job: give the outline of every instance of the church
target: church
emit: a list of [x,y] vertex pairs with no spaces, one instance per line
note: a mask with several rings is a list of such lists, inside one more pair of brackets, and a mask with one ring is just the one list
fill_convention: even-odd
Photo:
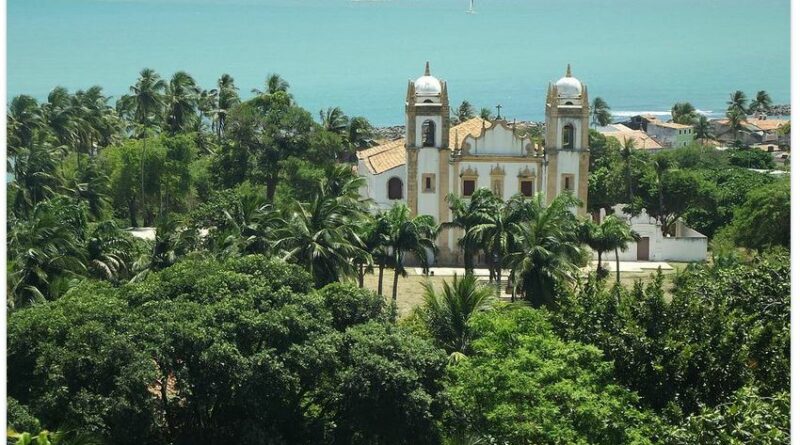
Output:
[[[401,201],[410,207],[412,215],[424,214],[433,216],[437,223],[451,221],[451,214],[446,197],[450,192],[467,200],[478,188],[488,188],[505,201],[518,193],[530,198],[541,191],[549,204],[561,192],[572,192],[585,204],[575,211],[584,215],[588,191],[589,147],[589,101],[586,86],[571,74],[569,65],[564,77],[548,87],[545,105],[546,127],[543,147],[538,145],[527,136],[515,130],[513,123],[499,119],[489,121],[476,117],[451,127],[447,82],[431,75],[430,68],[426,63],[424,75],[408,83],[405,105],[405,137],[357,152],[358,172],[367,182],[361,194],[373,200],[378,210],[384,210]],[[457,242],[459,235],[456,230],[443,230],[438,239],[438,265],[459,265],[463,260]]]

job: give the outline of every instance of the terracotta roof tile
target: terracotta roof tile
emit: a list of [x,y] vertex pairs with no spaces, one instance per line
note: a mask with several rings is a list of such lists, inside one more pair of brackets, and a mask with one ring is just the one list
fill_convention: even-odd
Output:
[[635,148],[641,150],[641,149],[648,150],[655,150],[664,148],[664,147],[644,132],[640,130],[632,130],[625,127],[626,131],[618,128],[618,131],[601,131],[602,134],[607,137],[612,137],[618,140],[620,144],[624,144],[626,139],[633,139],[636,143]]
[[[379,174],[405,164],[406,160],[405,139],[401,138],[377,146],[361,150],[356,153],[358,159],[363,161],[369,171],[373,174]],[[468,120],[450,128],[449,135],[449,147],[451,150],[459,146],[467,136],[479,136],[483,128],[492,125],[487,121],[477,117]],[[459,140],[456,140],[456,135]]]

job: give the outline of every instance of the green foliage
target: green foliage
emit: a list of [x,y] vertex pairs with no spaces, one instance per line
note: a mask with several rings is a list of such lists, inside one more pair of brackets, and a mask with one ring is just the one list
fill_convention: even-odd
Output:
[[554,316],[555,329],[566,339],[596,345],[613,361],[618,381],[637,391],[649,406],[672,415],[697,412],[700,406],[716,406],[744,385],[754,385],[767,395],[787,390],[789,382],[789,310],[788,253],[776,252],[758,257],[753,264],[734,265],[728,268],[691,267],[679,277],[670,304],[664,298],[661,275],[647,287],[639,284],[631,291],[619,287],[609,290],[603,284],[592,279],[573,296],[564,296]]
[[447,425],[455,431],[469,431],[487,438],[488,443],[529,443],[546,444],[569,443],[651,443],[651,438],[659,429],[659,421],[653,414],[638,409],[636,395],[613,382],[613,365],[604,360],[602,352],[594,347],[558,340],[542,311],[522,307],[483,313],[476,316],[471,326],[479,336],[473,342],[474,354],[452,366],[448,392],[455,409]]
[[447,356],[429,343],[379,321],[383,302],[368,293],[337,285],[312,294],[310,276],[298,267],[256,255],[223,261],[188,260],[120,288],[90,282],[80,285],[57,301],[14,312],[9,320],[9,395],[30,408],[46,428],[77,424],[113,443],[215,443],[239,441],[290,443],[438,443],[437,422],[443,410],[440,393]]
[[791,221],[790,215],[791,210],[790,182],[787,178],[777,182],[756,188],[746,194],[746,201],[735,210],[733,219],[729,228],[729,235],[737,245],[751,249],[762,250],[772,246],[782,246],[788,248],[790,243]]
[[775,164],[772,154],[758,149],[750,149],[745,148],[741,149],[735,149],[731,151],[729,158],[729,164],[745,168],[764,169],[775,169]]
[[463,277],[453,276],[452,285],[448,282],[443,283],[441,293],[437,292],[429,281],[424,284],[425,292],[423,296],[423,305],[419,310],[419,315],[424,322],[428,331],[441,347],[449,353],[456,353],[465,354],[470,352],[470,344],[474,335],[470,325],[470,320],[479,312],[489,309],[494,300],[495,289],[481,284],[475,275],[468,274]]
[[325,306],[332,314],[332,321],[334,328],[344,332],[347,328],[373,320],[380,320],[386,311],[384,299],[371,291],[358,288],[350,284],[334,283],[326,286],[319,290],[319,294],[322,298]]
[[32,415],[27,407],[21,404],[15,399],[11,397],[6,398],[7,403],[6,407],[7,421],[8,428],[17,431],[39,431],[41,427],[39,420]]
[[671,429],[664,443],[672,445],[709,444],[717,445],[728,444],[756,444],[775,445],[790,443],[790,401],[788,392],[781,392],[769,397],[760,396],[752,387],[744,387],[733,395],[730,400],[714,408],[705,408],[698,414],[690,416],[679,426]]

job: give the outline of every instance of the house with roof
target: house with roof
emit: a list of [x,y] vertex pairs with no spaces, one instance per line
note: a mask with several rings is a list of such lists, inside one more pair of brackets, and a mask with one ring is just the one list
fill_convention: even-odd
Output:
[[729,119],[725,118],[710,121],[710,125],[713,133],[716,139],[722,142],[731,143],[737,139],[746,145],[776,144],[781,147],[787,147],[789,144],[789,136],[781,134],[780,128],[790,121],[783,119],[771,119],[764,116],[755,117],[751,116],[741,122],[741,130],[736,134],[732,131]]
[[664,148],[671,148],[684,147],[690,145],[695,139],[694,126],[663,121],[652,115],[638,115],[630,118],[624,125],[633,130],[640,130],[645,132],[650,137],[656,141]]
[[634,145],[637,150],[644,150],[650,152],[655,152],[665,149],[662,145],[642,130],[634,130],[623,124],[612,124],[607,126],[597,128],[597,131],[607,137],[614,138],[619,142],[620,146],[624,146],[626,142],[630,140],[634,142]]
[[[366,181],[361,195],[373,199],[376,209],[386,209],[398,202],[406,203],[413,215],[430,215],[439,223],[451,221],[452,217],[447,198],[450,193],[468,200],[478,188],[488,188],[505,201],[517,194],[530,198],[541,191],[549,203],[561,192],[574,193],[583,204],[574,210],[579,215],[585,214],[588,191],[589,161],[589,100],[586,86],[571,74],[569,66],[564,77],[548,87],[545,106],[546,122],[544,145],[538,146],[525,132],[516,131],[515,124],[502,119],[488,120],[473,118],[451,127],[448,88],[447,82],[431,75],[430,68],[426,63],[424,75],[408,83],[405,101],[405,137],[357,152],[358,172]],[[439,265],[457,265],[463,262],[457,240],[460,234],[453,228],[441,231],[437,241]]]

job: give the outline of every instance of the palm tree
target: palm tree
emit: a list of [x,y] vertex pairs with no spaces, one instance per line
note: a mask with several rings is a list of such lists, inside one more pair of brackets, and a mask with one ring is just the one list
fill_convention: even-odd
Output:
[[697,116],[697,112],[695,108],[691,103],[687,102],[678,102],[673,105],[671,112],[673,122],[680,124],[689,125],[693,125]]
[[342,173],[338,172],[321,181],[312,200],[307,203],[296,203],[291,207],[283,228],[278,235],[276,247],[285,251],[285,259],[294,261],[306,268],[314,278],[317,287],[321,287],[345,277],[356,277],[355,259],[363,256],[364,246],[355,228],[363,220],[365,204],[358,194],[358,190],[363,184],[363,178],[355,177],[350,172],[350,179],[342,182],[334,179]]
[[410,210],[405,204],[397,203],[387,212],[386,217],[389,225],[388,244],[394,262],[394,272],[392,296],[393,307],[392,311],[394,319],[397,309],[397,289],[399,276],[407,276],[407,272],[404,266],[405,253],[413,253],[426,270],[428,266],[428,250],[436,254],[435,237],[439,229],[431,215],[419,215],[412,218]]
[[340,107],[330,107],[326,110],[320,110],[319,113],[320,118],[323,129],[343,136],[347,136],[349,120]]
[[707,117],[700,114],[694,126],[695,133],[695,137],[703,143],[711,139],[711,130],[709,122]]
[[44,127],[45,123],[42,114],[42,110],[39,106],[38,102],[33,97],[25,95],[21,95],[13,98],[9,106],[7,114],[7,128],[9,156],[15,156],[17,148],[31,148],[34,140],[35,133],[39,130]]
[[606,126],[611,122],[612,118],[610,111],[610,107],[604,99],[600,97],[596,97],[593,101],[591,106],[592,124],[594,126],[600,125],[601,126]]
[[479,248],[479,240],[475,237],[475,233],[472,229],[477,225],[486,221],[489,219],[489,213],[492,207],[491,203],[496,199],[491,191],[485,188],[480,188],[474,192],[469,201],[463,200],[455,194],[451,193],[446,196],[452,215],[452,221],[442,223],[441,227],[447,229],[456,228],[460,229],[464,233],[457,241],[463,252],[464,269],[466,273],[472,273],[474,268],[473,259]]
[[37,132],[35,136],[37,140],[31,143],[29,147],[23,147],[17,148],[11,170],[14,176],[13,181],[8,185],[13,192],[12,209],[18,215],[26,215],[39,203],[53,196],[62,183],[62,179],[57,172],[59,153],[50,143],[44,140],[45,134]]
[[369,147],[369,139],[372,138],[374,130],[369,121],[364,117],[357,116],[350,119],[348,130],[348,138],[351,146],[357,149]]
[[736,110],[740,112],[742,116],[746,116],[748,110],[747,103],[747,99],[745,94],[742,90],[738,90],[730,94],[730,100],[727,102],[728,106],[728,111]]
[[444,350],[452,354],[467,354],[475,334],[469,324],[473,316],[479,312],[490,308],[494,300],[494,290],[490,287],[481,284],[476,276],[468,274],[463,277],[453,276],[452,284],[448,282],[443,282],[441,293],[436,290],[430,281],[424,283],[423,303],[420,312],[428,330]]
[[487,120],[491,120],[492,118],[492,111],[488,108],[484,107],[480,109],[480,111],[479,115],[482,119]]
[[378,294],[383,296],[383,279],[385,267],[389,258],[386,249],[388,242],[389,225],[384,212],[380,212],[375,215],[367,218],[365,222],[358,228],[358,234],[364,245],[365,254],[356,260],[358,267],[358,279],[359,287],[364,287],[364,275],[376,260],[378,263],[379,274],[378,279]]
[[64,199],[54,199],[35,204],[29,218],[22,220],[13,217],[9,220],[8,247],[8,273],[9,307],[18,307],[28,304],[58,297],[62,290],[57,284],[60,279],[76,277],[85,270],[85,255],[82,244],[86,223],[81,207]]
[[192,77],[187,73],[183,71],[179,71],[174,74],[166,88],[165,101],[165,124],[168,131],[173,135],[185,130],[190,127],[197,118],[196,111],[200,91]]
[[521,282],[524,295],[535,307],[555,305],[554,297],[557,285],[573,282],[578,271],[578,263],[582,257],[577,236],[577,221],[571,210],[580,202],[573,195],[566,193],[557,196],[549,206],[545,204],[544,196],[539,192],[530,202],[529,213],[526,217],[526,221],[520,224],[517,233],[517,249],[508,255],[508,263]]
[[488,202],[480,222],[473,226],[470,230],[470,237],[478,240],[486,253],[487,258],[490,258],[490,281],[495,281],[499,286],[502,281],[502,261],[514,245],[515,225],[520,223],[524,219],[527,212],[526,201],[523,197],[519,196],[514,198],[506,205],[496,197]]
[[767,92],[763,90],[757,91],[756,97],[752,100],[748,111],[752,114],[756,112],[763,112],[769,109],[772,104],[771,98]]
[[60,188],[77,201],[84,202],[87,207],[88,214],[93,220],[98,221],[102,220],[109,203],[110,185],[110,181],[107,175],[105,175],[95,161],[90,161],[84,170],[70,173],[64,173],[63,184]]
[[671,159],[665,156],[656,156],[653,161],[654,170],[656,174],[656,184],[658,189],[659,201],[659,218],[661,225],[662,234],[666,237],[672,222],[668,217],[669,216],[665,209],[663,184],[664,180],[664,174],[672,167],[672,163]]
[[214,125],[212,128],[215,130],[219,140],[221,141],[225,128],[225,124],[228,112],[231,109],[240,102],[238,89],[235,85],[234,80],[229,74],[223,74],[218,81],[217,103],[214,112]]
[[158,219],[155,234],[155,239],[150,250],[134,262],[133,267],[136,274],[131,281],[138,281],[144,278],[151,272],[156,272],[164,269],[174,264],[181,258],[196,250],[198,234],[196,229],[184,226],[183,221],[173,217],[163,217]]
[[117,226],[114,220],[107,220],[97,225],[88,237],[86,248],[87,254],[87,267],[91,275],[108,281],[117,282],[130,270],[133,246],[132,240],[121,230]]
[[589,219],[583,221],[580,226],[580,240],[587,245],[593,250],[597,252],[597,275],[601,276],[603,271],[602,264],[602,254],[607,252],[614,251],[616,259],[617,280],[618,284],[620,280],[619,261],[619,250],[626,251],[629,243],[637,240],[638,236],[625,221],[614,215],[608,215],[600,224],[596,224]]
[[141,125],[151,125],[159,121],[164,104],[164,92],[167,87],[166,83],[153,69],[145,68],[140,72],[140,76],[135,84],[130,87],[131,99],[135,122]]
[[746,119],[745,114],[737,108],[732,108],[725,114],[728,120],[728,124],[730,128],[734,135],[734,144],[739,145],[740,141],[739,137],[741,132],[744,127],[743,123]]

